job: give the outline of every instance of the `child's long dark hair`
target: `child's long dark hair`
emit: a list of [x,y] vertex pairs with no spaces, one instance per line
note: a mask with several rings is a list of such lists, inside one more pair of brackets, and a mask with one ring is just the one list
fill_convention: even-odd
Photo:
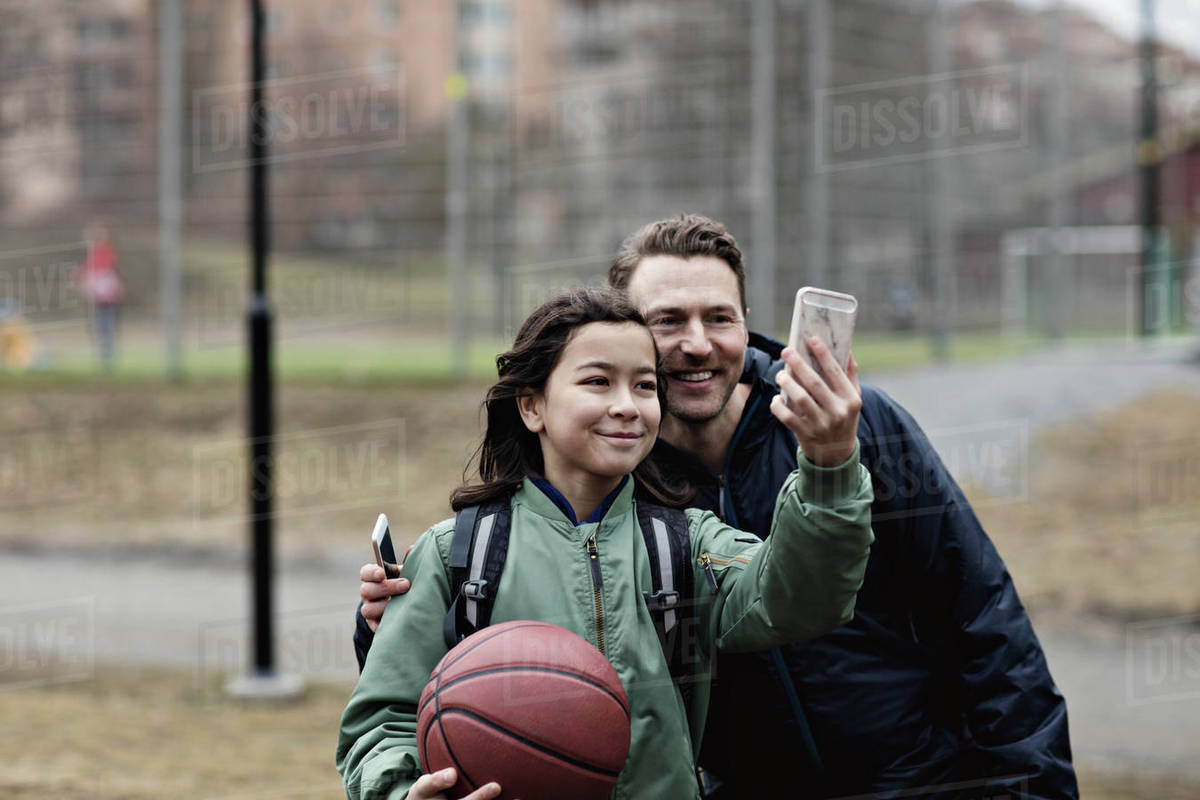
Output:
[[[486,429],[478,451],[478,482],[466,482],[451,493],[450,504],[455,511],[468,506],[503,500],[517,490],[527,475],[539,475],[544,471],[539,436],[525,428],[515,399],[523,393],[543,391],[572,333],[581,326],[592,322],[635,323],[649,330],[643,317],[621,294],[609,289],[586,288],[564,292],[545,302],[525,320],[511,349],[497,357],[499,380],[488,390],[483,404],[486,414]],[[681,506],[691,499],[694,492],[686,484],[669,486],[652,459],[647,457],[633,471],[638,495],[664,505]],[[656,364],[659,402],[665,413],[666,382],[660,364]]]

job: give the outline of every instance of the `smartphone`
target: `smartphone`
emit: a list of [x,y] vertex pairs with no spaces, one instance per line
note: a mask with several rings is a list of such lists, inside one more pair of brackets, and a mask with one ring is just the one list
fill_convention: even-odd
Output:
[[395,577],[399,574],[397,565],[397,561],[386,514],[380,512],[371,539],[376,562],[384,569],[387,577]]
[[788,342],[817,372],[822,373],[805,342],[814,335],[820,338],[830,349],[837,363],[845,370],[848,364],[858,305],[856,298],[852,295],[811,287],[803,287],[797,291]]

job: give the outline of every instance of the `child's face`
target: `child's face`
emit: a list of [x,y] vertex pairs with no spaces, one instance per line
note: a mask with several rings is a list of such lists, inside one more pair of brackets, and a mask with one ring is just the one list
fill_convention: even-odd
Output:
[[590,323],[578,328],[568,341],[543,391],[519,403],[525,423],[541,440],[546,479],[557,485],[580,480],[615,479],[629,473],[648,455],[656,440],[661,414],[657,392],[653,341],[647,328],[633,323]]

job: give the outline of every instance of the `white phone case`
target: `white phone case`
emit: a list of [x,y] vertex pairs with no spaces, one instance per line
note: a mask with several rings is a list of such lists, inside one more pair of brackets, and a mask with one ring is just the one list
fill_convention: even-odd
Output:
[[[387,572],[386,562],[389,554],[385,554],[384,550],[392,550],[388,520],[385,513],[380,513],[372,534],[372,547],[377,563]],[[394,552],[391,556],[394,560]]]
[[858,305],[856,298],[852,295],[809,287],[804,287],[797,291],[788,342],[816,371],[821,372],[805,343],[810,337],[817,336],[829,347],[839,365],[845,370],[848,364]]

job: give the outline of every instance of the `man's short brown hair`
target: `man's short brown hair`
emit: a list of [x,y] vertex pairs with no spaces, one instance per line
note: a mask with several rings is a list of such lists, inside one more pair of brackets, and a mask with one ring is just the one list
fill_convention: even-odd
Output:
[[627,238],[612,261],[608,275],[609,286],[626,292],[634,271],[643,258],[658,255],[669,255],[686,259],[697,256],[712,256],[725,261],[735,273],[743,314],[748,311],[745,298],[745,274],[742,253],[735,240],[722,223],[697,214],[682,214],[678,216],[650,223]]

